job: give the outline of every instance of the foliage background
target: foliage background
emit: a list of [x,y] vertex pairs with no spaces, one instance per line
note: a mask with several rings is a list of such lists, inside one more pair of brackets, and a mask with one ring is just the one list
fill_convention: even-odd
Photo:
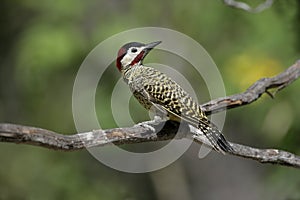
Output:
[[[76,132],[73,121],[71,106],[73,84],[77,71],[86,55],[99,43],[112,35],[131,28],[149,26],[154,26],[170,28],[188,35],[202,44],[213,58],[222,73],[228,94],[244,91],[253,82],[262,77],[271,76],[279,73],[299,59],[300,51],[300,0],[276,1],[271,8],[258,14],[253,14],[227,7],[219,1],[192,0],[186,1],[156,0],[148,1],[132,0],[90,1],[68,0],[53,1],[45,0],[38,1],[28,0],[3,0],[1,4],[0,33],[0,121],[40,127],[68,134]],[[300,170],[284,167],[258,164],[254,161],[212,153],[204,159],[198,159],[197,154],[200,147],[195,143],[178,161],[163,169],[152,173],[140,174],[129,174],[116,171],[101,164],[86,151],[68,153],[58,152],[36,147],[2,143],[0,147],[0,199],[201,199],[300,199]],[[271,147],[284,149],[300,154],[300,126],[298,122],[300,115],[299,93],[300,81],[296,82],[278,94],[274,100],[266,96],[257,102],[245,107],[228,111],[224,132],[230,140],[258,147]],[[113,81],[118,80],[121,76],[112,65],[106,87],[99,92],[105,98],[109,98]],[[98,111],[105,114],[105,127],[111,128],[116,126],[105,104],[97,104]],[[143,145],[131,145],[128,149],[135,150],[143,149]],[[252,1],[248,0],[250,4],[260,3],[260,0]],[[140,107],[135,109],[137,113],[143,112]]]

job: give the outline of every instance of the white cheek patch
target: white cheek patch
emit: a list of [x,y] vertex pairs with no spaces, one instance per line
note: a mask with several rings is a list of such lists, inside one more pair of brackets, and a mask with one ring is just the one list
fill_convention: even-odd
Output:
[[[135,57],[139,55],[139,54],[143,49],[142,47],[138,48],[135,47],[131,47],[130,49],[129,47],[128,53],[125,55],[121,61],[121,64],[124,66],[126,66],[130,64],[135,58]],[[133,52],[135,53],[131,52],[131,49],[133,48],[136,48],[137,50],[137,52]]]
[[121,62],[123,66],[127,66],[129,64],[133,61],[135,57],[131,56],[127,54],[128,55],[125,55],[121,61]]

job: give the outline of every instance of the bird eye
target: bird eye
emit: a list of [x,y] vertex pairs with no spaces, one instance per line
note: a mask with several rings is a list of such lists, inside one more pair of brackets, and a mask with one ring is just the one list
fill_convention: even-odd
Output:
[[136,53],[137,51],[137,49],[136,48],[132,48],[131,51],[132,53]]

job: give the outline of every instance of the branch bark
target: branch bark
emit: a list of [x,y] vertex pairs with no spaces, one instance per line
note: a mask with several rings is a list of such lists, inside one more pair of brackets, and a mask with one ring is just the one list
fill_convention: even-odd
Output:
[[[39,128],[13,124],[4,123],[0,124],[0,142],[7,142],[34,145],[56,150],[71,151],[100,146],[104,146],[113,144],[117,145],[155,141],[169,140],[175,137],[178,139],[185,137],[189,137],[200,131],[189,125],[181,126],[176,122],[170,121],[166,121],[156,118],[152,121],[148,121],[137,124],[132,127],[122,128],[118,128],[103,130],[96,130],[88,132],[71,135],[65,135]],[[209,114],[249,104],[258,99],[264,92],[273,97],[276,93],[290,84],[300,77],[300,60],[280,74],[271,78],[263,78],[257,81],[243,93],[217,99],[211,101],[202,105],[206,113]],[[300,157],[292,153],[276,149],[260,149],[234,143],[230,143],[234,150],[233,155],[253,159],[262,163],[270,163],[280,165],[291,166],[296,168],[300,168]],[[193,139],[197,142],[200,142],[209,147],[211,147],[210,143],[203,135]],[[272,88],[276,91],[271,94],[268,90]]]
[[248,12],[254,13],[258,13],[263,11],[267,9],[273,5],[274,0],[264,0],[266,1],[260,4],[256,7],[252,7],[249,5],[247,3],[234,0],[223,0],[224,4],[231,7],[244,10]]
[[[242,93],[229,96],[216,99],[202,105],[202,108],[206,114],[216,113],[224,110],[241,106],[249,104],[257,100],[261,95],[265,93],[269,95],[274,98],[277,92],[278,92],[299,78],[300,74],[300,59],[295,64],[291,66],[281,73],[276,76],[269,78],[262,78],[257,81],[250,86],[246,91]],[[272,93],[268,90],[275,89]]]

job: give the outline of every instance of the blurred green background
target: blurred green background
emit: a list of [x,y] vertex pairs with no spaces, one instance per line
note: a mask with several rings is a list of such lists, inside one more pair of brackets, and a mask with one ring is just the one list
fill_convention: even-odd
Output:
[[[99,43],[112,35],[132,28],[148,26],[165,27],[179,31],[191,37],[203,45],[216,63],[223,77],[228,94],[242,92],[252,83],[262,77],[272,76],[284,70],[300,58],[300,0],[276,1],[271,8],[257,14],[253,14],[225,6],[221,1],[195,0],[181,1],[159,0],[145,1],[135,0],[89,1],[69,0],[54,1],[46,0],[37,1],[29,0],[3,0],[1,4],[0,33],[0,121],[46,128],[60,133],[71,134],[76,132],[72,116],[72,88],[77,71],[87,54]],[[70,153],[60,152],[32,146],[0,143],[0,199],[131,199],[300,199],[300,171],[292,168],[260,164],[255,161],[212,153],[204,159],[197,159],[199,145],[193,144],[181,158],[171,165],[156,172],[141,174],[128,174],[111,169],[100,163],[84,150]],[[281,148],[300,155],[300,126],[298,120],[300,116],[300,81],[297,81],[271,99],[266,95],[253,104],[228,111],[224,131],[225,135],[232,141],[263,148]],[[104,80],[107,86],[99,91],[104,99],[110,99],[112,85],[121,77],[113,65],[107,72],[110,78]],[[106,129],[116,127],[109,111],[105,110],[108,104],[97,104],[97,112],[109,116],[103,125]],[[131,150],[140,149],[150,144],[141,144],[128,146]],[[249,2],[254,6],[263,1],[258,0]],[[136,112],[143,112],[142,108],[137,106]],[[132,110],[134,116],[142,116]],[[145,119],[135,117],[137,122]]]

